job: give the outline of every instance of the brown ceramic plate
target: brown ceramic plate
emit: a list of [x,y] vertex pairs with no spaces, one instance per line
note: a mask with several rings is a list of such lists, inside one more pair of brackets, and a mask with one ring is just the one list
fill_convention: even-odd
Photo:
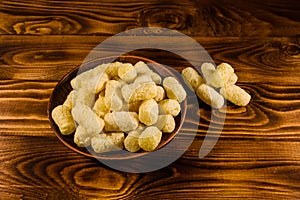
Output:
[[[123,153],[126,151],[118,151],[106,153],[96,153],[89,147],[86,148],[82,147],[78,147],[73,141],[74,134],[66,136],[61,134],[59,129],[51,117],[51,113],[54,108],[59,105],[63,104],[67,96],[72,89],[70,81],[79,74],[83,72],[93,68],[99,65],[104,63],[108,63],[118,61],[125,63],[132,63],[133,65],[139,61],[142,61],[148,64],[151,69],[159,74],[162,78],[166,77],[171,76],[175,77],[181,84],[184,84],[178,76],[179,75],[175,75],[174,71],[152,60],[142,57],[135,56],[131,55],[125,55],[127,56],[122,56],[115,59],[113,57],[109,57],[99,58],[86,63],[74,69],[65,75],[58,83],[54,89],[50,98],[48,106],[48,115],[51,127],[56,135],[62,143],[74,151],[86,156],[98,158],[103,159],[126,159],[144,155],[148,153],[141,150],[136,153]],[[179,131],[185,119],[187,107],[187,100],[184,100],[181,104],[181,113],[175,117],[176,126],[175,130],[171,133],[164,133],[161,141],[157,149],[161,148],[170,142],[176,135]]]

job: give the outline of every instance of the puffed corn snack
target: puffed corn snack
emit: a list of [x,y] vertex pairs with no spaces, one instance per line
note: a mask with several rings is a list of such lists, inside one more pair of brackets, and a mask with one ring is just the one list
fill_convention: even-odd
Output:
[[[180,104],[186,97],[186,93],[182,85],[174,77],[167,77],[163,79],[160,75],[150,69],[146,63],[139,61],[134,65],[127,63],[118,62],[103,64],[77,75],[71,82],[72,90],[67,97],[64,103],[53,109],[52,113],[52,117],[63,135],[69,135],[74,133],[74,143],[79,147],[86,147],[91,146],[96,153],[100,153],[119,150],[124,148],[130,152],[136,152],[141,149],[145,151],[154,151],[161,141],[162,135],[173,132],[176,126],[174,117],[178,116],[181,110]],[[199,76],[196,76],[195,72],[188,70],[185,74],[194,74],[195,78],[191,81],[194,85],[199,83]]]
[[182,76],[191,87],[191,89],[195,91],[197,96],[205,103],[209,105],[214,108],[218,109],[222,107],[225,103],[224,98],[234,104],[238,106],[246,106],[250,102],[251,96],[243,89],[236,85],[238,78],[234,71],[233,67],[227,63],[222,63],[216,67],[211,63],[203,63],[201,66],[201,72],[202,76],[194,69],[190,67],[186,68],[182,70]]

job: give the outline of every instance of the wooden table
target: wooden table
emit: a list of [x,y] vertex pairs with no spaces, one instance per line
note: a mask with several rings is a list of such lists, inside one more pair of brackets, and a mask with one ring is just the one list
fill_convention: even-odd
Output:
[[[0,4],[0,166],[0,199],[169,199],[217,199],[221,198],[290,199],[298,199],[300,195],[300,40],[300,3],[295,0],[282,1],[278,0],[252,1],[194,1],[190,0],[178,1],[171,0],[163,1],[132,1],[128,3],[124,0],[84,1],[56,1],[2,0]],[[84,59],[95,46],[110,36],[129,29],[149,26],[159,26],[177,30],[191,37],[204,47],[216,63],[227,62],[233,65],[239,78],[238,84],[252,95],[251,103],[245,107],[229,107],[221,136],[214,148],[205,158],[199,159],[198,152],[209,123],[210,110],[203,105],[199,109],[201,116],[198,133],[192,144],[182,157],[172,164],[157,171],[139,174],[120,172],[109,168],[95,160],[78,154],[64,146],[55,136],[49,124],[47,116],[47,104],[52,91],[60,78],[69,71],[82,63]],[[169,60],[177,70],[182,68],[176,57],[167,56],[159,51],[152,51],[151,55],[141,50],[140,55],[159,61]],[[181,51],[188,51],[188,47],[183,46]]]

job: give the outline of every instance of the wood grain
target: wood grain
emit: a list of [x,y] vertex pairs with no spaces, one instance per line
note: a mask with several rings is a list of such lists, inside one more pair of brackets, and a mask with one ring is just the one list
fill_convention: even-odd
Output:
[[[298,177],[300,168],[299,139],[300,127],[298,120],[300,113],[299,77],[299,38],[280,37],[282,38],[260,37],[237,38],[233,37],[214,38],[208,37],[194,37],[210,54],[217,64],[223,61],[233,64],[239,77],[238,85],[247,90],[253,98],[249,106],[240,108],[232,106],[228,106],[225,122],[220,139],[211,153],[204,159],[198,159],[198,152],[209,125],[217,127],[214,131],[218,131],[220,112],[211,112],[209,107],[200,102],[200,109],[194,113],[201,116],[196,138],[191,146],[180,159],[168,167],[151,173],[143,174],[129,174],[112,170],[95,160],[84,157],[63,146],[55,136],[49,125],[46,112],[49,97],[58,80],[67,72],[82,62],[89,51],[106,38],[101,36],[83,39],[78,36],[53,36],[44,38],[29,36],[20,38],[16,36],[1,36],[2,42],[0,65],[1,76],[0,93],[0,142],[1,161],[0,186],[0,197],[8,199],[20,198],[77,199],[97,198],[102,199],[152,199],[157,196],[164,198],[196,199],[240,198],[248,197],[257,198],[269,198],[296,199],[300,194]],[[179,57],[164,51],[143,50],[132,53],[142,56],[146,56],[171,66],[180,71],[187,63]],[[180,50],[190,52],[190,48],[183,45]],[[212,113],[216,117],[214,122],[210,119]],[[283,78],[278,81],[278,74]]]
[[[295,142],[276,142],[247,140],[239,139],[234,141],[220,140],[211,154],[204,159],[197,159],[185,155],[175,163],[166,168],[151,173],[141,174],[131,174],[114,171],[102,165],[97,161],[72,152],[62,145],[58,143],[55,137],[0,136],[2,141],[7,141],[1,143],[1,163],[0,193],[2,197],[11,197],[36,198],[43,197],[51,199],[58,198],[70,199],[74,198],[127,199],[138,199],[143,198],[150,199],[156,196],[163,198],[190,198],[194,199],[203,198],[241,198],[245,197],[260,198],[266,197],[271,198],[282,198],[295,199],[299,194],[299,186],[300,154],[293,150],[300,145],[299,141]],[[256,152],[250,153],[254,146]],[[197,149],[196,145],[191,148]]]
[[[300,4],[297,0],[248,1],[226,0],[217,1],[187,0],[180,1],[168,0],[164,1],[154,0],[141,1],[109,0],[68,1],[44,0],[31,1],[27,0],[1,0],[0,5],[0,173],[0,199],[126,199],[130,200],[149,199],[300,199],[300,122],[300,37]],[[57,139],[50,127],[47,117],[47,106],[50,95],[57,82],[68,72],[82,63],[91,50],[110,36],[133,28],[149,26],[166,27],[188,35],[202,45],[216,63],[227,62],[232,64],[239,78],[237,84],[251,94],[252,100],[247,107],[236,107],[228,103],[224,127],[222,121],[222,116],[225,110],[215,111],[199,100],[199,109],[194,109],[193,115],[200,115],[200,121],[187,121],[199,126],[194,141],[182,157],[172,164],[162,169],[149,173],[133,174],[116,171],[91,158],[85,157],[70,150]],[[179,71],[191,64],[179,56],[169,52],[155,49],[141,49],[128,53],[146,57],[170,66]],[[203,160],[198,157],[200,147],[209,127],[215,133],[221,131],[221,136],[211,152]],[[102,52],[101,56],[110,55],[121,51],[133,41],[126,40],[126,36],[122,37]],[[159,42],[169,48],[192,55],[194,49],[184,43],[174,44],[166,43],[170,36],[160,37]],[[183,138],[189,139],[191,135],[188,129],[182,129]],[[142,37],[137,34],[135,44],[150,37]]]
[[[230,108],[227,114],[226,123],[233,137],[239,137],[243,134],[248,134],[249,137],[261,136],[264,132],[268,136],[297,137],[299,130],[297,123],[297,116],[299,116],[300,98],[298,90],[300,73],[299,62],[299,52],[288,50],[290,46],[300,49],[297,38],[244,38],[240,39],[234,38],[220,38],[194,37],[204,47],[217,63],[224,62],[232,63],[239,77],[238,84],[249,92],[253,96],[252,104],[245,108]],[[30,36],[21,38],[14,36],[4,36],[3,41],[3,46],[0,51],[2,55],[0,61],[1,80],[0,91],[0,101],[3,106],[0,109],[4,116],[0,117],[1,122],[0,130],[20,134],[30,135],[37,134],[42,127],[44,135],[51,134],[46,116],[46,107],[53,88],[59,79],[70,70],[80,64],[91,49],[104,39],[103,37],[93,37],[82,42],[79,37],[71,36],[55,36],[45,39]],[[141,56],[145,56],[171,66],[180,71],[187,63],[179,57],[164,51],[151,51],[143,50],[134,52]],[[210,122],[210,113],[204,111],[201,116],[205,123]],[[181,50],[187,52],[192,51],[189,47],[182,45]],[[281,131],[289,131],[289,135],[282,136]],[[278,74],[283,78],[278,82]],[[30,108],[25,112],[21,111],[25,108]],[[239,123],[238,131],[234,128]],[[225,47],[219,48],[221,42]],[[227,132],[227,126],[222,130]],[[119,46],[125,45],[124,41]],[[112,49],[117,48],[112,45]]]
[[[223,62],[227,62],[232,64],[236,70],[240,83],[256,83],[258,79],[264,83],[298,85],[300,74],[299,62],[300,50],[300,37],[247,37],[243,38],[231,37],[193,37],[197,42],[201,44],[217,64]],[[1,68],[0,79],[12,78],[16,80],[35,80],[56,81],[73,68],[81,64],[89,53],[100,43],[108,37],[101,36],[87,37],[83,40],[80,36],[54,36],[50,37],[28,36],[2,36],[1,42],[2,46],[0,50],[0,60]],[[166,51],[150,50],[142,50],[133,52],[133,53],[139,56],[145,56],[150,58],[172,66],[179,70],[186,64],[183,59]],[[102,52],[101,56],[111,55],[118,53],[127,45],[131,45],[124,36],[117,39],[115,43]],[[184,44],[176,45],[170,44],[162,36],[160,41],[169,49],[187,53],[192,53],[194,49]],[[142,35],[141,37],[137,37],[136,44],[145,39]],[[279,83],[277,77],[279,76],[282,78]],[[170,55],[173,58],[169,59]]]
[[1,115],[0,118],[0,122],[1,126],[0,131],[1,135],[5,134],[10,135],[14,133],[30,135],[52,135],[53,133],[50,128],[46,113],[47,113],[47,107],[50,95],[57,82],[47,82],[25,81],[0,80],[0,99],[1,104],[0,111]]
[[212,0],[206,1],[194,1],[190,0],[178,1],[170,0],[162,2],[158,0],[146,1],[133,1],[129,2],[124,0],[108,0],[99,2],[94,0],[81,2],[79,1],[49,1],[39,0],[34,2],[17,0],[11,1],[1,1],[0,12],[0,19],[2,19],[0,25],[0,34],[19,34],[42,35],[68,34],[97,35],[112,35],[132,28],[141,27],[156,26],[175,29],[185,34],[203,36],[294,36],[299,35],[300,27],[300,22],[298,14],[300,7],[298,1],[293,0],[285,1],[275,0],[262,2],[257,0],[244,2],[233,0],[224,0],[216,2]]

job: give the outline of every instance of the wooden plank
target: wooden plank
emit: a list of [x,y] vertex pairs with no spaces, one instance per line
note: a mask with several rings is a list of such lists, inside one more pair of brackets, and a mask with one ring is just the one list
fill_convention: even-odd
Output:
[[[276,38],[266,37],[248,37],[244,38],[232,37],[193,37],[196,41],[202,45],[216,63],[227,62],[232,64],[236,70],[240,83],[255,83],[259,82],[277,84],[278,82],[277,76],[281,76],[280,84],[298,85],[300,74],[299,62],[300,48],[300,42],[299,37],[280,37]],[[81,64],[90,51],[108,37],[101,36],[88,37],[80,36],[53,36],[49,37],[29,36],[20,37],[16,36],[2,36],[0,39],[2,47],[0,50],[0,79],[31,80],[56,81],[73,68]],[[171,66],[179,71],[188,63],[176,55],[166,51],[152,50],[139,50],[131,53],[137,55],[147,57]],[[130,47],[132,41],[127,41],[125,37],[119,37],[115,43],[103,50],[100,56],[110,55],[119,53],[126,47]],[[159,41],[168,49],[188,54],[194,53],[194,49],[186,44],[170,44],[167,39],[169,37],[160,37]],[[146,39],[142,37],[138,37],[134,45],[138,46],[139,42]]]
[[[297,139],[300,127],[297,120],[300,113],[299,79],[300,73],[299,52],[291,47],[298,48],[299,44],[296,38],[223,38],[195,37],[196,40],[206,48],[216,63],[226,62],[232,63],[239,77],[238,84],[252,95],[252,100],[249,106],[241,108],[229,107],[223,132],[228,138],[237,138],[246,135],[250,138],[262,137],[276,139],[280,138]],[[58,80],[67,72],[81,63],[89,52],[99,41],[103,41],[105,37],[52,36],[48,37],[29,36],[25,37],[11,36],[2,36],[3,45],[0,51],[0,80],[0,110],[1,114],[0,119],[0,132],[4,134],[21,135],[52,135],[47,116],[47,106],[50,95]],[[137,55],[148,57],[173,67],[179,71],[188,64],[182,58],[164,51],[149,51],[143,50],[134,52]],[[205,133],[208,127],[210,119],[210,108],[200,102],[200,121],[199,134]],[[185,52],[192,52],[191,48],[183,45],[181,49]],[[225,46],[220,48],[220,43]],[[108,49],[106,53],[112,52]],[[279,82],[277,76],[281,77]],[[116,45],[110,48],[115,49]],[[120,42],[125,41],[120,38]],[[125,42],[120,45],[124,46]]]
[[[260,141],[239,139],[231,142],[221,139],[211,153],[205,159],[200,159],[195,156],[185,156],[167,167],[154,172],[143,174],[133,174],[115,171],[103,165],[96,160],[81,156],[69,150],[61,144],[56,138],[48,137],[0,136],[1,143],[0,148],[1,156],[0,191],[1,197],[21,197],[25,198],[34,197],[57,198],[62,197],[70,199],[75,198],[127,199],[152,198],[158,195],[163,198],[200,198],[237,198],[250,197],[261,198],[268,197],[273,198],[294,199],[300,195],[299,190],[300,152],[298,151],[299,141]],[[191,149],[196,150],[192,145]]]
[[[226,120],[222,131],[224,137],[233,138],[237,138],[247,136],[248,138],[291,139],[298,139],[300,131],[300,126],[298,122],[298,117],[300,114],[300,96],[298,90],[299,86],[274,85],[272,86],[265,84],[243,84],[240,86],[249,91],[252,96],[250,104],[246,107],[241,107],[227,106]],[[0,81],[0,114],[0,131],[2,134],[17,135],[52,135],[53,133],[50,128],[47,116],[47,106],[51,93],[56,82],[16,81],[5,81]],[[199,102],[200,109],[198,113],[200,114],[200,121],[198,133],[202,135],[206,133],[208,127],[220,124],[219,119],[220,114],[216,112],[211,113],[211,109],[203,103]],[[216,121],[210,119],[212,113]],[[198,115],[196,109],[194,115]],[[198,123],[195,120],[190,123]]]
[[57,82],[48,82],[26,81],[20,81],[6,80],[4,81],[0,81],[0,100],[1,104],[0,109],[1,116],[0,117],[0,122],[1,126],[0,131],[1,134],[11,134],[18,133],[16,134],[35,135],[52,135],[53,133],[50,128],[49,122],[47,118],[47,107],[50,95],[53,89]]
[[179,1],[170,0],[162,2],[158,0],[144,1],[108,0],[99,2],[94,0],[86,1],[50,1],[38,0],[33,3],[30,1],[18,1],[20,0],[9,1],[3,0],[0,5],[0,25],[0,34],[16,34],[47,35],[52,34],[112,35],[132,28],[141,27],[157,26],[179,30],[181,32],[188,35],[209,36],[296,36],[300,30],[300,21],[298,13],[300,8],[299,2],[295,0],[283,1],[279,0],[267,1],[262,2],[257,0],[242,2],[235,0],[216,2],[212,0],[206,1],[193,1],[189,0]]

